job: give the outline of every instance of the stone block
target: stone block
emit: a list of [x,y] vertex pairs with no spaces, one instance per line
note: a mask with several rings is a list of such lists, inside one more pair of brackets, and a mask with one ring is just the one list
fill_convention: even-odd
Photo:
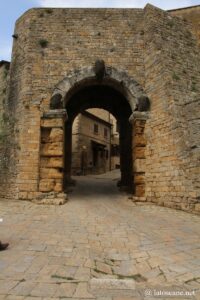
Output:
[[134,164],[134,172],[145,173],[146,167],[146,159],[135,159],[133,166]]
[[144,197],[145,195],[145,186],[143,185],[136,185],[135,188],[135,196],[138,197]]
[[100,289],[107,290],[135,290],[135,280],[131,279],[119,279],[101,278],[92,278],[90,281],[90,285],[92,290]]
[[44,198],[38,199],[33,199],[32,202],[38,204],[53,205],[62,205],[66,203],[68,201],[67,198],[45,198],[45,195]]
[[63,143],[59,142],[54,142],[56,143],[50,143],[42,144],[41,147],[41,156],[62,156],[63,154]]
[[53,128],[50,133],[50,141],[53,142],[62,142],[63,140],[64,135],[63,133],[63,129],[59,128]]
[[57,157],[41,157],[40,163],[41,167],[50,168],[62,168],[63,166],[63,157],[61,156]]
[[[187,211],[191,208],[189,206],[188,203],[180,203],[181,207],[182,210]],[[200,212],[200,208],[199,206],[199,210]]]
[[140,146],[138,147],[144,146],[142,147],[146,146],[146,140],[144,136],[142,135],[134,135],[133,140],[133,147],[136,146]]
[[62,128],[42,128],[41,133],[41,137],[42,143],[61,142],[63,142],[64,137],[63,130]]
[[50,142],[50,135],[52,128],[41,128],[41,141],[42,143],[46,143]]
[[23,180],[23,182],[18,182],[19,188],[19,190],[25,192],[25,191],[29,192],[36,191],[37,189],[37,182],[33,181],[34,182],[30,182]]
[[134,157],[137,159],[138,158],[145,158],[145,147],[135,147],[133,150]]
[[188,193],[190,197],[195,198],[197,197],[197,192],[193,191],[191,191]]
[[145,183],[145,174],[135,174],[134,177],[134,182],[136,185],[140,185]]
[[24,200],[28,199],[28,192],[19,192],[18,198],[22,200]]
[[195,211],[199,212],[200,214],[200,203],[196,203],[198,204],[195,204]]
[[63,178],[63,174],[59,169],[53,168],[41,168],[40,171],[40,177],[43,179],[61,179]]
[[91,294],[88,292],[88,286],[87,282],[79,282],[75,293],[73,296],[74,298],[91,299],[95,299],[95,297]]
[[147,198],[145,197],[139,197],[135,195],[133,197],[132,195],[132,200],[130,201],[134,202],[138,202],[136,203],[141,202],[147,202]]
[[97,261],[96,263],[96,267],[99,272],[103,272],[104,273],[113,275],[112,274],[112,270],[110,266],[104,263],[100,262]]
[[63,186],[62,181],[56,181],[54,188],[54,191],[57,192],[62,192],[63,188]]
[[63,126],[63,119],[61,118],[62,119],[56,118],[52,119],[41,119],[41,127],[52,128],[62,128]]
[[137,126],[137,124],[134,128],[134,134],[137,135],[143,135],[145,127],[145,123],[144,125],[141,125]]
[[39,191],[42,192],[49,192],[54,190],[55,182],[53,179],[42,179],[41,181],[40,179],[39,187]]
[[40,191],[38,192],[28,192],[28,199],[31,200],[37,198],[40,194],[41,196],[41,192]]

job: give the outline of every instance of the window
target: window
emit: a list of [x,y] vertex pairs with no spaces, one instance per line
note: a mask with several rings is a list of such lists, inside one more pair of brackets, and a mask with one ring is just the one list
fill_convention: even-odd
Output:
[[111,156],[119,156],[120,152],[119,149],[120,151],[119,146],[120,145],[111,145]]
[[104,136],[106,139],[108,135],[108,131],[107,128],[104,128]]
[[119,123],[117,121],[116,126],[116,132],[119,133]]
[[98,125],[96,124],[94,124],[94,134],[98,134]]

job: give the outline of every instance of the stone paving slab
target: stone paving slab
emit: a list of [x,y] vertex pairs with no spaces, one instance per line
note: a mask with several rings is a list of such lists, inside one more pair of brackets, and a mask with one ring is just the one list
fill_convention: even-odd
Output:
[[[10,242],[8,250],[0,252],[0,300],[26,300],[49,300],[68,299],[122,300],[147,299],[144,294],[146,289],[172,289],[176,287],[183,291],[187,290],[195,292],[193,296],[173,299],[200,299],[200,217],[192,214],[147,204],[137,205],[131,202],[126,194],[119,193],[112,178],[99,177],[97,181],[94,177],[79,177],[77,185],[69,196],[69,202],[62,206],[39,206],[29,202],[0,200],[0,217],[4,219],[0,226],[0,240]],[[127,284],[131,284],[132,289],[128,288]],[[150,299],[166,299],[158,297]]]

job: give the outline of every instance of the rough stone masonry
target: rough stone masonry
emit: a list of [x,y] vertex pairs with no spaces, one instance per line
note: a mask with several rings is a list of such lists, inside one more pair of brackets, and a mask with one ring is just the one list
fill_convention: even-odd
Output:
[[[165,206],[195,212],[200,212],[200,101],[199,97],[200,81],[199,27],[200,11],[199,6],[183,10],[184,18],[177,17],[182,11],[167,12],[148,4],[144,9],[89,9],[39,8],[29,10],[17,20],[13,37],[13,51],[8,77],[7,73],[7,63],[2,62],[0,66],[0,87],[1,91],[0,108],[2,126],[1,131],[1,145],[0,194],[2,198],[27,199],[41,203],[48,201],[65,202],[64,190],[66,181],[70,181],[70,127],[76,114],[82,109],[96,107],[107,109],[118,119],[121,126],[121,162],[122,186],[131,180],[133,193],[137,201],[150,201]],[[99,59],[104,64],[104,72],[97,79],[94,66]],[[193,12],[195,17],[191,24],[187,19],[187,11],[190,18]],[[141,104],[142,99],[148,99],[150,106]],[[56,108],[52,104],[52,99],[59,99]],[[126,150],[132,154],[126,156]],[[128,172],[126,166],[131,166]]]

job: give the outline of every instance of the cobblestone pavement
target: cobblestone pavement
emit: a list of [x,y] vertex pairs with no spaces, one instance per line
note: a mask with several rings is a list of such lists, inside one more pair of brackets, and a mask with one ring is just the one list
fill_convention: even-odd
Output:
[[[3,219],[3,223],[0,223],[0,237],[2,241],[10,243],[9,250],[0,252],[0,299],[26,300],[62,299],[135,300],[144,299],[200,299],[200,216],[151,205],[135,205],[128,199],[127,195],[118,193],[116,186],[116,180],[108,176],[104,179],[100,176],[78,177],[77,186],[70,195],[68,203],[62,206],[44,206],[22,201],[0,201],[0,215]],[[181,297],[170,296],[170,298],[157,296],[158,291],[184,293]],[[185,294],[189,289],[190,295]]]

